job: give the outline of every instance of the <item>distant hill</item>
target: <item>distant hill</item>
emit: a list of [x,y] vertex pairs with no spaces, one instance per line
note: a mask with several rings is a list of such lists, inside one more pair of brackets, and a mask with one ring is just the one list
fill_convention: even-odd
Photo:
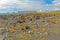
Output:
[[56,11],[48,12],[43,12],[31,11],[19,11],[18,13],[12,12],[14,13],[0,13],[0,15],[7,15],[18,14],[32,14],[30,13],[37,14],[60,14],[60,11]]

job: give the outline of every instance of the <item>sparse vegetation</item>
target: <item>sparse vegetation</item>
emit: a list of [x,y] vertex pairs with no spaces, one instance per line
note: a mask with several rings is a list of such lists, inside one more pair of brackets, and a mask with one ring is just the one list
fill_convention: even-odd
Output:
[[[4,33],[4,30],[3,30],[4,28],[6,32],[5,32],[6,33],[2,35],[4,35],[4,38],[2,39],[7,40],[52,40],[57,39],[55,40],[60,40],[60,35],[59,37],[60,33],[60,12],[59,11],[53,12],[43,12],[29,11],[31,12],[26,12],[22,14],[20,13],[16,14],[4,15],[0,15],[0,33],[3,33]],[[1,31],[2,31],[3,32],[1,32]],[[1,35],[2,34],[0,34],[0,35]]]

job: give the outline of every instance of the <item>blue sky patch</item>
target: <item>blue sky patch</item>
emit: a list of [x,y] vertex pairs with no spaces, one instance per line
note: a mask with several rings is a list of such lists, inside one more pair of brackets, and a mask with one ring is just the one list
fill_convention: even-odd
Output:
[[53,0],[44,0],[46,4],[52,4],[53,2]]

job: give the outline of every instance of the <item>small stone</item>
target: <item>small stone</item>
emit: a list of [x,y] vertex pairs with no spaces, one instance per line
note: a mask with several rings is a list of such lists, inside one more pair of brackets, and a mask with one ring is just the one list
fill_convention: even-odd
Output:
[[26,29],[30,29],[30,27],[28,26],[26,26]]
[[48,33],[47,32],[43,33],[47,35]]

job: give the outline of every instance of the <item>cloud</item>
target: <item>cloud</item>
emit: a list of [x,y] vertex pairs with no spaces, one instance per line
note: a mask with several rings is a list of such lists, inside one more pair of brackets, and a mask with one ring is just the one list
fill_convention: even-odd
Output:
[[52,6],[53,4],[53,10],[56,10],[54,11],[59,10],[60,10],[60,0],[54,0]]
[[[49,11],[60,10],[60,0],[53,0],[55,1],[50,0],[50,3],[46,3],[48,2],[45,0],[46,1],[42,0],[1,0],[0,3],[0,13],[1,11],[8,12],[21,11],[33,10],[38,11]],[[52,3],[51,4],[51,2],[52,2]]]

